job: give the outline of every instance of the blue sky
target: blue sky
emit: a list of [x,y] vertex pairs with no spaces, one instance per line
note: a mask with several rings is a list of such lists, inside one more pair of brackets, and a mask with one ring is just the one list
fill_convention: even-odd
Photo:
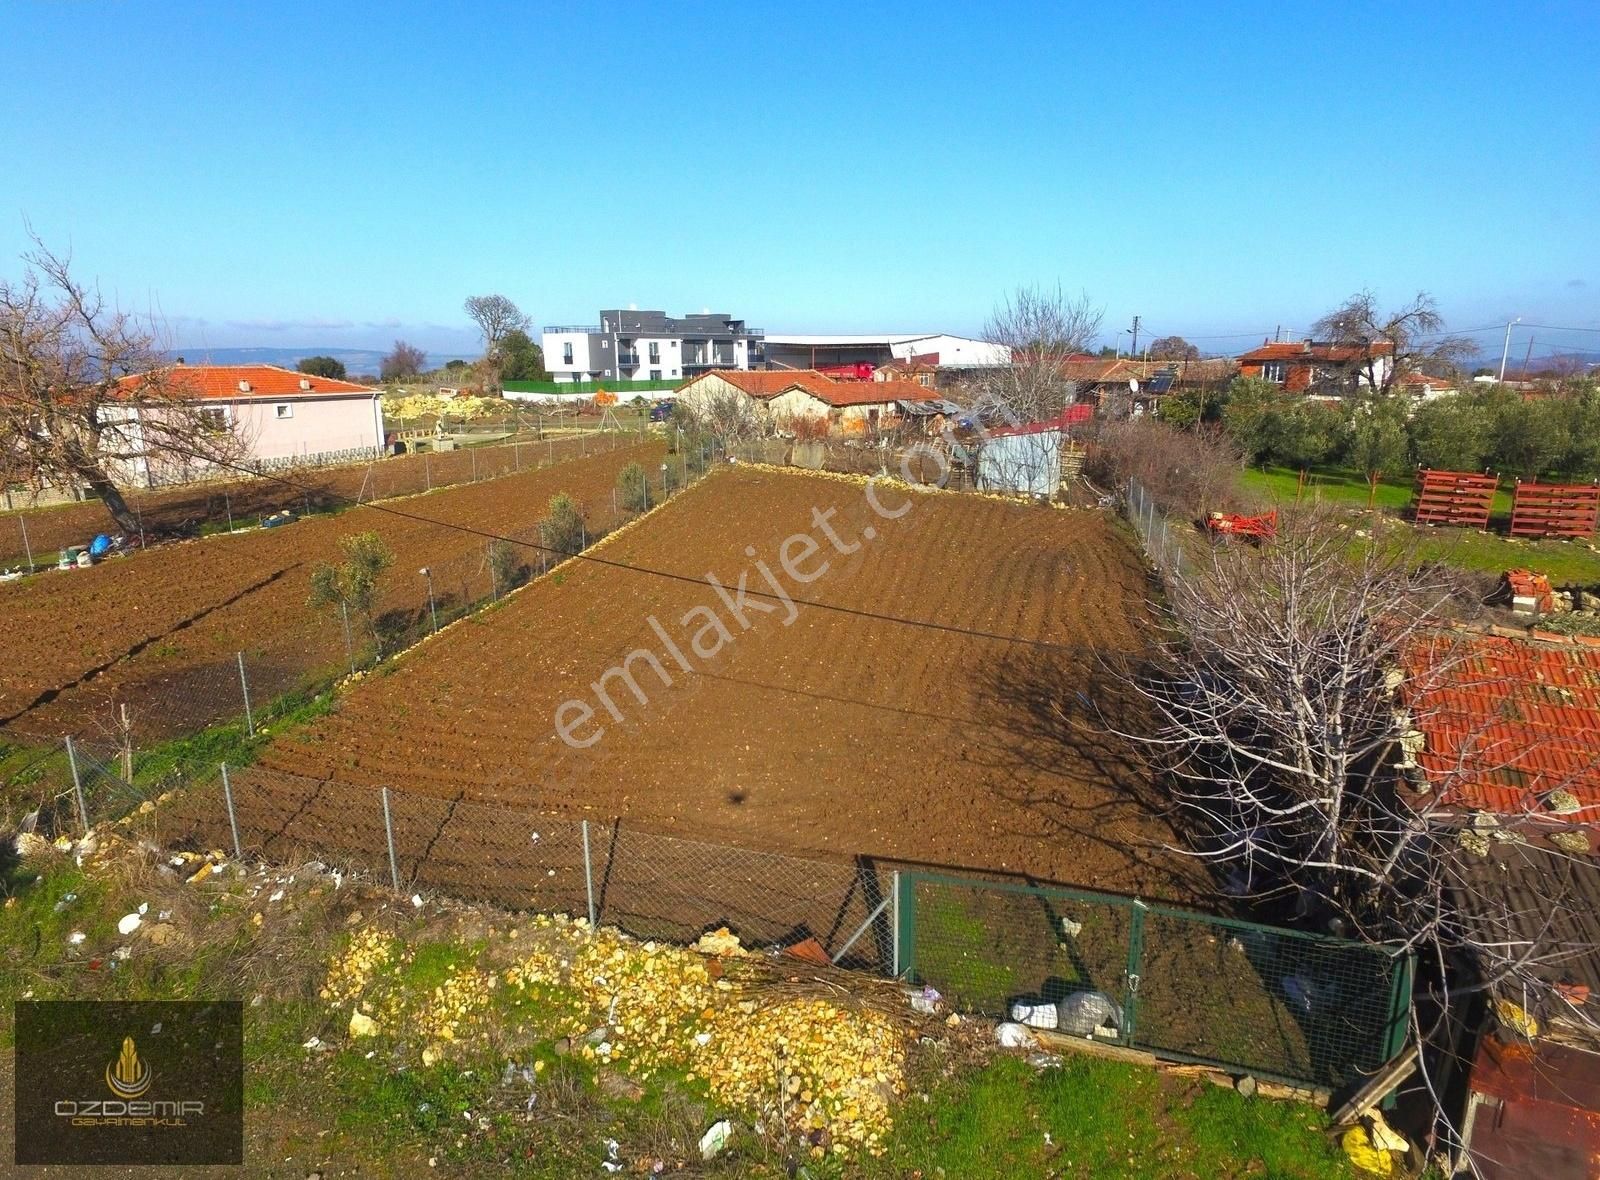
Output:
[[[439,351],[471,348],[461,298],[486,290],[508,293],[540,322],[590,322],[601,305],[727,310],[773,331],[977,330],[1002,292],[1021,283],[1059,283],[1105,304],[1108,333],[1142,315],[1148,331],[1188,333],[1217,351],[1248,347],[1251,334],[1300,328],[1349,293],[1368,286],[1392,304],[1428,289],[1456,328],[1525,321],[1600,328],[1600,5],[1376,4],[1209,6],[810,3],[769,6],[395,3],[386,5],[9,2],[0,54],[0,270],[15,275],[28,221],[127,306],[161,312],[177,345],[386,345],[399,335]],[[1537,348],[1558,340],[1600,348],[1600,334],[1545,333]]]

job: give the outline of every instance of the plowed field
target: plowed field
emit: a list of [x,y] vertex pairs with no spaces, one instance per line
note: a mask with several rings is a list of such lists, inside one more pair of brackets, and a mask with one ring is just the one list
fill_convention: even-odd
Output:
[[[910,507],[893,520],[872,509],[860,483],[820,476],[732,468],[717,473],[594,551],[613,566],[579,560],[525,590],[494,614],[452,628],[345,695],[335,713],[278,740],[262,759],[270,769],[458,800],[484,801],[793,853],[878,856],[1021,872],[1091,887],[1185,900],[1204,890],[1191,862],[1162,850],[1175,836],[1155,807],[1134,752],[1101,731],[1101,708],[1120,695],[1095,653],[1139,650],[1147,591],[1144,567],[1109,516],[1096,511],[1050,510],[961,494],[882,495],[886,508]],[[801,604],[791,624],[745,603],[748,630],[705,578],[760,588],[759,559]],[[610,669],[639,649],[653,653],[671,685],[640,655],[630,665],[644,702],[615,675],[608,681],[614,719],[593,688]],[[807,533],[819,547],[793,564],[811,579],[803,585],[782,573],[780,546]],[[583,749],[558,736],[556,710],[567,700],[586,702],[593,717],[567,728]],[[819,511],[837,538],[824,537]]]
[[[338,666],[346,652],[339,623],[308,608],[309,576],[315,562],[336,559],[339,539],[356,532],[377,530],[396,554],[381,609],[407,623],[427,614],[428,598],[420,567],[432,569],[439,609],[489,594],[484,538],[365,507],[286,526],[190,541],[86,569],[0,585],[0,615],[5,627],[0,673],[0,725],[31,735],[92,732],[110,725],[113,707],[127,704],[138,742],[184,733],[242,710],[236,653],[244,652],[256,706],[311,672]],[[579,501],[593,530],[613,524],[611,490],[621,467],[632,461],[659,463],[664,444],[648,442],[518,475],[450,488],[396,505],[434,521],[532,537],[553,493],[567,491]]]
[[[200,524],[252,526],[259,516],[285,509],[329,509],[353,500],[369,501],[407,495],[521,472],[621,445],[625,439],[597,432],[590,437],[564,437],[428,454],[409,454],[366,463],[330,468],[294,470],[284,474],[300,487],[292,488],[270,478],[256,478],[134,493],[127,498],[148,531],[196,529]],[[30,549],[36,559],[71,545],[88,543],[98,531],[118,531],[99,500],[0,513],[0,565],[22,565]]]

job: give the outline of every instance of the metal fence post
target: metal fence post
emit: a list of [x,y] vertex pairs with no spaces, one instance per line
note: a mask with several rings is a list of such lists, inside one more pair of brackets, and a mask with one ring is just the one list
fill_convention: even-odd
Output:
[[253,716],[244,661],[242,652],[238,652],[236,655],[242,694],[247,723],[247,729],[249,736],[254,737],[255,733],[253,721]]
[[589,824],[587,820],[582,820],[581,825],[588,919],[591,930],[596,929],[597,917],[595,901],[589,831]]
[[514,444],[514,471],[520,471],[520,441]]
[[227,814],[230,827],[236,860],[242,860],[242,849],[236,819],[235,809],[230,780],[226,763],[221,763],[221,777]]
[[87,836],[89,829],[89,823],[73,738],[67,734],[65,741],[77,807],[83,832]]
[[915,900],[914,889],[916,874],[909,872],[895,871],[896,919],[894,959],[898,978],[909,978],[914,976],[916,963],[915,940]]
[[391,873],[391,880],[394,892],[398,894],[400,890],[398,867],[395,850],[390,804],[389,790],[386,786],[380,788],[387,849]]
[[35,567],[31,552],[31,546],[26,527],[25,516],[19,514],[18,518],[21,528],[21,532],[30,574],[35,571]]
[[1137,1013],[1137,1003],[1142,974],[1143,940],[1146,904],[1135,897],[1130,907],[1130,919],[1123,1026],[1122,1031],[1124,1043],[1131,1046],[1136,1043]]
[[897,979],[900,975],[901,946],[900,941],[901,900],[900,895],[900,870],[892,870],[891,875],[891,943],[892,947],[891,960],[891,976]]
[[469,455],[471,462],[471,479],[475,482],[477,478],[476,448],[469,448]]
[[423,451],[425,471],[426,490],[432,491],[431,476],[431,464],[429,451]]
[[234,526],[231,514],[231,496],[225,491],[224,495],[225,503],[225,510],[227,515],[228,527],[230,534],[234,531]]

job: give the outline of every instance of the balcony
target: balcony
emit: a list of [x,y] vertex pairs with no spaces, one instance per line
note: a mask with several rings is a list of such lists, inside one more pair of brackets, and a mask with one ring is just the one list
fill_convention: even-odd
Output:
[[641,361],[638,352],[633,350],[625,350],[619,349],[617,356],[617,365],[625,367],[637,367]]
[[573,333],[584,334],[601,334],[601,328],[596,325],[549,325],[542,328],[543,332],[554,334],[569,334]]

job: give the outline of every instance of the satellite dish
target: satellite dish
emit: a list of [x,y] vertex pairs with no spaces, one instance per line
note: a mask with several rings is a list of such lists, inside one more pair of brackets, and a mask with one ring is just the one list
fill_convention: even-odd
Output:
[[1128,379],[1128,385],[1130,392],[1135,393],[1139,392],[1139,382],[1133,378]]

